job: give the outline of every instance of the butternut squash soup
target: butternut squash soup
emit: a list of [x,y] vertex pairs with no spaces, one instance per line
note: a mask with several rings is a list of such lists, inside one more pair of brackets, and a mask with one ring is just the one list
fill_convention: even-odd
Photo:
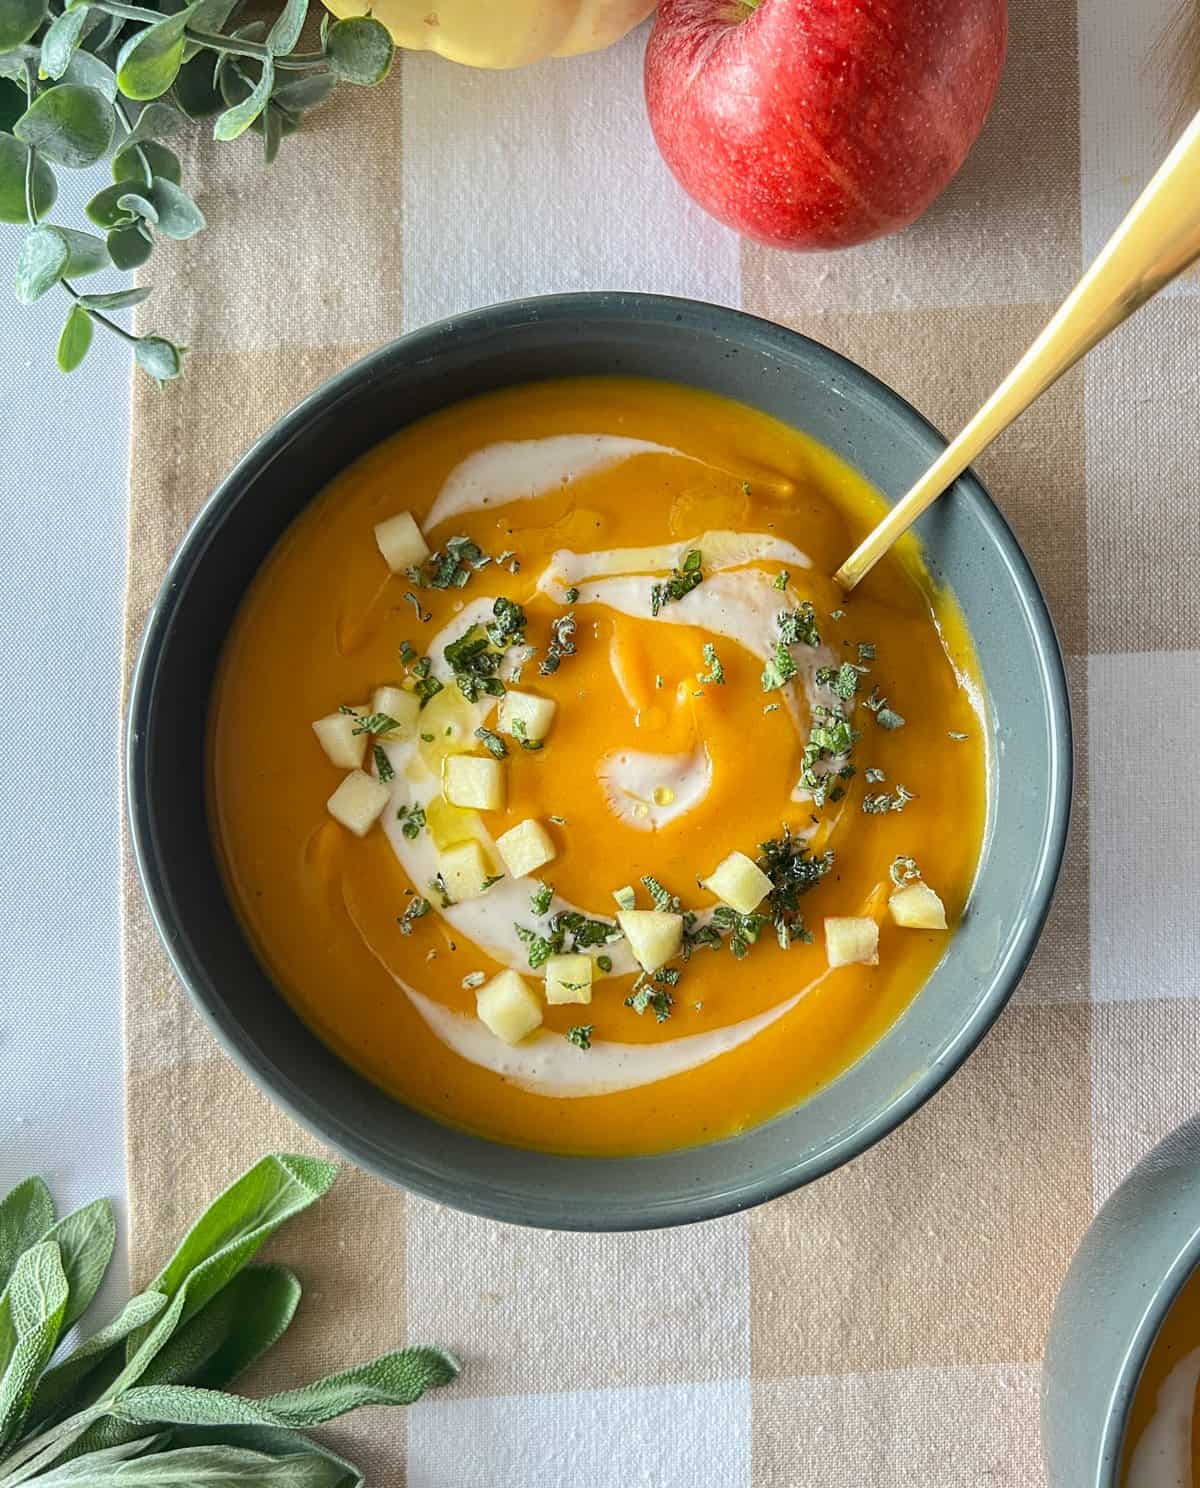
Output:
[[895,1021],[929,976],[965,907],[981,848],[987,806],[984,708],[968,636],[950,601],[934,592],[912,548],[888,559],[850,599],[829,577],[880,511],[880,497],[840,460],[795,430],[734,401],[662,382],[612,377],[518,386],[449,408],[399,431],[336,479],[289,529],[257,576],[231,633],[217,686],[212,725],[212,814],[231,893],[260,956],[299,1015],[348,1061],[401,1100],[449,1122],[514,1144],[576,1154],[636,1154],[723,1138],[792,1106],[851,1064]]
[[1122,1488],[1196,1488],[1200,1483],[1200,1412],[1197,1408],[1200,1385],[1200,1271],[1187,1281],[1164,1321],[1138,1384],[1125,1437],[1121,1480]]

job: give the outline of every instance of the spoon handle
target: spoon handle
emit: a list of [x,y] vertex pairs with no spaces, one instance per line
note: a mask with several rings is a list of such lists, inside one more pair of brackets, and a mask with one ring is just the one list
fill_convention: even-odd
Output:
[[902,534],[993,440],[1051,385],[1104,337],[1200,256],[1200,117],[1198,113],[1092,265],[1015,367],[944,452],[841,566],[834,578],[847,591],[851,591]]

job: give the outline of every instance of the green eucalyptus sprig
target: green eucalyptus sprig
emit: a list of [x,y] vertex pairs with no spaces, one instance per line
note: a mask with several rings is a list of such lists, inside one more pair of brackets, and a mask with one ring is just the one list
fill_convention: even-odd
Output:
[[[156,0],[158,8],[116,0],[0,0],[0,221],[27,227],[17,253],[15,287],[18,300],[30,304],[55,287],[71,298],[58,349],[58,365],[70,372],[84,359],[97,324],[130,342],[138,364],[161,384],[180,375],[183,349],[160,335],[133,336],[105,312],[142,302],[151,291],[142,287],[95,295],[81,292],[73,281],[111,265],[127,271],[144,265],[159,238],[186,240],[207,224],[183,181],[179,158],[165,142],[191,120],[214,118],[214,138],[229,142],[252,128],[260,134],[267,164],[307,111],[324,101],[339,81],[367,87],[381,81],[390,69],[395,49],[386,27],[368,15],[336,21],[323,16],[318,50],[298,51],[311,0],[287,0],[270,23],[257,18],[238,24],[243,0]],[[89,200],[85,213],[102,236],[48,220],[59,192],[55,168],[90,168],[112,153],[112,181]]]
[[234,1482],[282,1488],[362,1488],[362,1472],[301,1433],[365,1404],[409,1404],[459,1373],[455,1359],[438,1348],[411,1347],[292,1390],[255,1400],[223,1390],[279,1339],[292,1321],[302,1290],[294,1274],[279,1264],[250,1264],[262,1244],[286,1221],[324,1195],[337,1173],[334,1164],[279,1153],[261,1160],[222,1194],[196,1222],[148,1288],[129,1300],[113,1320],[70,1349],[59,1346],[90,1306],[111,1261],[116,1234],[112,1206],[102,1199],[56,1222],[51,1195],[40,1178],[27,1179],[0,1201],[0,1488],[98,1488],[109,1484],[140,1488],[226,1488]]

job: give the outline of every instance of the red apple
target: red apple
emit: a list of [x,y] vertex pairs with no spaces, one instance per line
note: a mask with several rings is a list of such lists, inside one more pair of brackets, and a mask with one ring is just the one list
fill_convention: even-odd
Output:
[[957,172],[985,121],[1002,70],[1007,36],[1006,0],[758,0],[661,0],[644,63],[649,120],[663,157],[683,187],[708,211],[743,234],[769,246],[813,250],[851,246],[906,226],[925,210]]

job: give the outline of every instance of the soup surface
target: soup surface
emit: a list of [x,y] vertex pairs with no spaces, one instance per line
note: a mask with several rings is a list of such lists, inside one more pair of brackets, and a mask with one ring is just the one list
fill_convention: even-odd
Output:
[[517,387],[460,404],[401,430],[338,477],[288,530],[257,576],[231,633],[216,692],[211,747],[213,820],[232,894],[261,958],[301,1016],[346,1059],[399,1098],[444,1120],[519,1145],[592,1155],[649,1152],[723,1137],[779,1113],[843,1071],[895,1021],[939,960],[970,893],[986,818],[986,737],[970,642],[951,603],[933,592],[911,546],[888,558],[848,600],[829,577],[880,512],[880,498],[840,460],[798,432],[738,403],[658,381],[598,377]]
[[1200,1414],[1197,1410],[1197,1394],[1200,1383],[1200,1272],[1195,1272],[1185,1284],[1161,1328],[1140,1379],[1125,1435],[1121,1481],[1124,1488],[1193,1488],[1200,1483]]

